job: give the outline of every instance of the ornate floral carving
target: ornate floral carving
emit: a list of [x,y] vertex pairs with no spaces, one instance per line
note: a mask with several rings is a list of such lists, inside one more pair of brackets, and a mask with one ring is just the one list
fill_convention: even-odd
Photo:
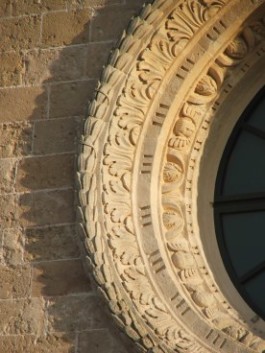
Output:
[[225,54],[234,59],[238,59],[238,60],[242,59],[246,56],[248,51],[248,47],[247,44],[243,38],[239,37],[237,37],[228,45],[225,51]]
[[[153,209],[146,203],[146,195],[140,195],[140,203],[135,198],[136,182],[132,178],[147,180],[152,171],[151,155],[140,150],[146,123],[161,128],[166,114],[157,112],[158,122],[153,120],[152,108],[154,100],[159,97],[168,77],[172,78],[172,72],[182,72],[179,76],[185,83],[185,75],[191,71],[183,63],[182,49],[187,48],[187,65],[196,66],[196,60],[188,59],[193,39],[199,40],[206,34],[210,38],[207,28],[215,28],[215,35],[219,36],[217,12],[221,10],[227,14],[239,0],[227,1],[190,1],[156,0],[153,5],[147,5],[138,18],[134,19],[120,42],[103,74],[90,110],[90,117],[86,124],[82,143],[83,149],[79,162],[78,180],[80,184],[81,222],[80,228],[88,251],[91,255],[89,262],[93,268],[95,277],[109,305],[115,319],[124,330],[146,350],[150,349],[154,352],[215,352],[215,340],[210,341],[211,334],[197,338],[195,330],[191,334],[189,324],[182,318],[188,310],[211,331],[218,330],[218,335],[235,347],[234,338],[244,346],[261,351],[260,339],[247,330],[247,334],[239,334],[243,324],[226,313],[205,282],[204,264],[197,247],[189,242],[187,229],[189,225],[184,215],[189,212],[183,192],[183,180],[188,174],[188,161],[192,159],[189,154],[202,118],[218,96],[225,79],[234,67],[241,64],[254,46],[259,43],[262,33],[257,24],[242,29],[238,26],[233,40],[229,40],[226,47],[218,46],[202,70],[194,75],[179,104],[179,116],[170,118],[174,125],[168,140],[163,140],[164,146],[168,145],[161,175],[162,193],[160,214],[163,226],[158,238],[164,236],[169,255],[177,276],[174,286],[183,294],[174,296],[182,298],[176,308],[180,308],[187,303],[181,314],[175,313],[155,282],[154,275],[167,268],[164,259],[159,257],[160,249],[150,252],[141,244],[146,228],[152,226]],[[243,16],[249,15],[257,8],[253,4]],[[138,168],[135,174],[135,167],[142,165],[145,169]],[[154,132],[149,139],[155,141]],[[227,28],[222,24],[222,31]],[[158,235],[153,233],[154,240]],[[251,338],[244,340],[245,335]]]
[[[171,238],[168,244],[169,248],[172,252],[171,257],[173,265],[178,269],[182,269],[178,273],[181,281],[184,283],[188,291],[192,293],[191,297],[195,304],[203,308],[203,312],[205,316],[215,323],[217,327],[233,337],[236,337],[231,333],[240,331],[237,325],[232,328],[231,323],[227,316],[217,304],[209,289],[203,289],[202,284],[203,283],[199,268],[191,251],[187,247],[187,242],[182,236],[176,234],[176,241],[175,245]],[[249,48],[253,45],[253,37],[248,33],[251,26],[246,28],[235,38],[229,43],[223,53],[221,53],[213,64],[208,69],[208,74],[203,76],[195,86],[193,91],[188,99],[189,103],[185,102],[181,112],[190,111],[194,111],[194,106],[199,105],[202,112],[205,106],[215,99],[227,75],[227,67],[232,67],[241,63],[246,57],[249,52]],[[173,137],[169,138],[168,146],[172,148],[183,149],[183,147],[191,145],[192,140],[192,136],[195,130],[194,121],[189,125],[193,127],[186,131],[179,122],[182,119],[180,114],[172,132]],[[163,191],[163,197],[162,199],[166,210],[167,198],[170,198],[170,190],[167,186],[167,194]],[[175,142],[179,135],[184,141],[184,134],[186,138],[182,145]],[[247,331],[249,337],[252,337],[249,344],[250,347],[253,341],[253,336]],[[182,237],[182,243],[179,241],[180,237]],[[171,192],[175,193],[172,186]],[[222,319],[217,320],[216,316]]]
[[178,119],[175,125],[174,129],[175,137],[172,137],[169,141],[169,147],[175,148],[176,149],[180,149],[180,150],[186,147],[191,142],[191,138],[194,134],[196,127],[194,122],[191,118],[187,117],[183,117]]
[[166,24],[167,29],[169,38],[180,46],[184,45],[193,35],[196,31],[196,29],[200,28],[205,22],[218,13],[218,12],[226,2],[221,0],[215,1],[201,1],[187,0],[189,1],[182,2],[171,14]]
[[181,181],[184,172],[183,167],[180,162],[175,160],[174,162],[172,161],[170,161],[166,162],[166,163],[163,170],[163,180],[167,183],[178,183]]

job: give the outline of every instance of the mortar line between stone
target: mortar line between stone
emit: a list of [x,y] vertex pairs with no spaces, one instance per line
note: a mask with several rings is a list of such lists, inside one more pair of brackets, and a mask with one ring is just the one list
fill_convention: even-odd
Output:
[[60,191],[74,190],[74,187],[71,186],[71,187],[68,186],[66,187],[49,188],[45,189],[31,190],[31,189],[23,191],[20,191],[8,193],[4,193],[0,194],[0,198],[2,196],[16,195],[19,196],[27,194],[34,194],[41,193],[45,192],[45,193],[49,192]]
[[57,156],[69,155],[73,155],[73,157],[76,153],[76,151],[74,150],[70,151],[62,152],[55,153],[41,154],[35,154],[33,153],[29,155],[13,157],[1,157],[0,160],[5,160],[16,161],[20,162],[25,159],[37,158],[41,158]]
[[[33,52],[44,51],[42,52],[48,51],[52,51],[69,49],[74,48],[72,49],[84,48],[88,47],[92,45],[105,44],[111,44],[115,45],[115,40],[111,39],[107,40],[91,41],[90,41],[83,43],[72,44],[72,43],[68,45],[62,45],[43,47],[38,47],[34,48],[22,49],[24,50],[26,54]],[[18,51],[14,49],[10,49],[5,51],[3,53],[16,52]]]
[[60,259],[45,260],[39,261],[30,261],[27,263],[32,265],[32,266],[40,264],[49,263],[56,263],[72,261],[78,261],[82,260],[82,257],[80,256],[78,257],[68,257]]
[[95,81],[96,83],[96,78],[89,78],[85,77],[75,80],[66,80],[56,81],[52,82],[52,81],[45,83],[33,84],[27,85],[29,84],[21,85],[16,85],[4,86],[0,87],[0,90],[14,89],[25,88],[41,88],[49,86],[53,86],[61,84],[68,84],[82,82],[86,82]]
[[50,102],[51,90],[51,86],[49,84],[45,87],[47,87],[47,107],[46,118],[49,119],[50,115]]
[[66,226],[75,226],[76,224],[76,222],[63,222],[65,223],[48,224],[32,226],[23,227],[25,226],[9,227],[3,228],[3,231],[10,230],[22,230],[20,231],[29,230],[38,230],[61,227]]
[[39,41],[39,45],[41,45],[43,36],[43,14],[41,14],[40,21],[40,32]]

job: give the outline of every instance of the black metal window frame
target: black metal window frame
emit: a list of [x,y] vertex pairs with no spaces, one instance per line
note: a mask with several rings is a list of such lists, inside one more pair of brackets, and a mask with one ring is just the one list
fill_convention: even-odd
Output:
[[[238,194],[227,196],[223,195],[224,182],[228,164],[230,157],[239,138],[242,132],[246,131],[260,138],[265,140],[265,132],[247,123],[259,103],[265,99],[265,85],[257,94],[247,107],[236,124],[229,138],[224,151],[218,170],[215,188],[214,201],[213,205],[214,209],[214,218],[216,235],[219,248],[225,267],[232,281],[239,293],[249,306],[265,321],[265,307],[262,308],[256,304],[250,297],[245,288],[245,284],[259,274],[263,272],[265,273],[265,248],[264,251],[264,261],[252,269],[247,273],[240,277],[236,274],[227,246],[224,235],[224,231],[222,223],[222,215],[229,214],[250,212],[265,211],[265,190],[256,193]],[[264,230],[264,237],[265,235],[265,228]]]

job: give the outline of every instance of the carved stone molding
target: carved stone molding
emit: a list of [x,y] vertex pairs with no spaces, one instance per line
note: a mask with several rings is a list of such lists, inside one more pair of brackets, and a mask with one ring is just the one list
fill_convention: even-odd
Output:
[[[215,120],[219,119],[223,125],[229,117],[221,114],[232,96],[241,89],[247,78],[258,68],[261,72],[255,91],[265,80],[264,56],[265,52],[265,1],[243,0],[157,0],[151,5],[147,5],[137,18],[133,19],[120,41],[102,75],[85,125],[79,164],[80,231],[89,255],[88,260],[100,290],[108,302],[114,319],[136,343],[142,351],[163,352],[261,352],[265,350],[265,326],[250,309],[239,310],[221,289],[222,278],[213,270],[205,250],[207,241],[215,234],[202,235],[199,216],[203,217],[203,210],[198,211],[200,194],[208,191],[199,189],[199,175],[204,148]],[[247,104],[244,100],[241,104],[243,110]]]

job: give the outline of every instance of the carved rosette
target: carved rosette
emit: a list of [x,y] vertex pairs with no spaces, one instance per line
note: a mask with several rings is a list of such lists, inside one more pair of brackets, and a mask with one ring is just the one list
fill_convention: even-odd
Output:
[[216,274],[212,272],[205,255],[199,229],[195,227],[198,173],[202,152],[214,118],[231,93],[239,87],[241,81],[253,67],[265,59],[265,1],[235,0],[156,0],[153,4],[144,7],[139,17],[134,18],[120,41],[103,73],[90,109],[90,115],[85,124],[78,174],[80,208],[80,231],[89,255],[88,260],[100,290],[108,302],[114,319],[136,343],[142,351],[163,352],[261,352],[265,350],[265,341],[261,338],[265,331],[255,329],[255,325],[234,308],[219,288]]

